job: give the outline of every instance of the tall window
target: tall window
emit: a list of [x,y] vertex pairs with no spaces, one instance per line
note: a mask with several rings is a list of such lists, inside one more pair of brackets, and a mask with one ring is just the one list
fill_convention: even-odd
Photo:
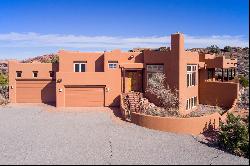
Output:
[[155,73],[164,73],[164,65],[147,65],[147,69],[146,67],[147,71],[147,84],[148,86],[149,79],[152,78]]
[[207,73],[208,79],[212,79],[213,77],[213,69],[207,69]]
[[21,77],[22,75],[22,71],[16,71],[16,77]]
[[197,96],[187,99],[186,106],[186,110],[188,110],[196,107],[197,105]]
[[194,86],[196,85],[196,77],[197,69],[197,65],[187,65],[187,87]]
[[86,63],[74,63],[74,72],[85,72],[86,70]]
[[38,77],[38,71],[33,71],[33,76],[34,78]]
[[110,69],[114,69],[117,68],[118,64],[118,61],[108,61],[108,66]]

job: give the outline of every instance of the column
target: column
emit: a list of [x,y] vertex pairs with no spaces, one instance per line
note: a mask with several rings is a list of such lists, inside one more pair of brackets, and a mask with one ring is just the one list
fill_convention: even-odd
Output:
[[222,82],[224,82],[224,69],[222,67]]
[[231,67],[231,79],[233,79],[233,69]]
[[226,69],[227,73],[227,81],[229,81],[229,69]]
[[126,69],[122,68],[123,78],[123,93],[125,93],[125,70]]

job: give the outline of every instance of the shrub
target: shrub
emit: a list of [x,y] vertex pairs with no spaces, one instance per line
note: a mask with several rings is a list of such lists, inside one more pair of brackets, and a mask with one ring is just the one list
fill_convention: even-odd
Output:
[[7,85],[8,84],[8,80],[7,76],[1,73],[0,74],[0,86]]
[[58,55],[54,55],[51,60],[51,63],[58,63],[59,61],[59,56]]
[[148,92],[151,94],[156,95],[156,98],[159,100],[160,106],[164,108],[168,113],[168,114],[175,115],[179,115],[179,110],[178,112],[179,107],[179,103],[178,92],[176,89],[170,89],[168,85],[165,81],[165,75],[162,73],[156,73],[149,79],[148,86],[146,90],[146,92]]
[[248,87],[249,85],[249,80],[242,76],[239,77],[240,84],[244,87]]
[[232,47],[228,46],[225,46],[224,49],[225,52],[232,52]]
[[212,45],[209,47],[207,47],[209,53],[220,53],[220,48],[216,45]]
[[230,152],[240,156],[244,156],[249,158],[249,149],[248,151],[249,145],[249,139],[248,124],[244,123],[239,116],[235,116],[231,113],[230,112],[227,116],[227,120],[226,123],[221,123],[220,129],[218,137],[219,145],[224,149],[229,151]]

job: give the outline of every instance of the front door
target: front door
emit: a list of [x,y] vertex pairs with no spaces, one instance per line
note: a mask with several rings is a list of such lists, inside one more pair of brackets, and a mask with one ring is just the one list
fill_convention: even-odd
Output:
[[126,74],[126,85],[124,85],[128,88],[126,88],[127,90],[125,91],[130,92],[132,91],[137,92],[141,91],[142,87],[141,72],[139,71],[127,71]]

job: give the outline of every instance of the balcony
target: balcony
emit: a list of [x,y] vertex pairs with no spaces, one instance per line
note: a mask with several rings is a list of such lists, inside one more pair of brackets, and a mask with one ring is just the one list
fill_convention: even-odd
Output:
[[227,58],[224,56],[216,56],[213,54],[214,55],[208,54],[201,54],[199,59],[200,59],[201,62],[205,62],[207,68],[221,68],[225,69],[232,68],[236,68],[237,66],[237,59],[233,58]]

